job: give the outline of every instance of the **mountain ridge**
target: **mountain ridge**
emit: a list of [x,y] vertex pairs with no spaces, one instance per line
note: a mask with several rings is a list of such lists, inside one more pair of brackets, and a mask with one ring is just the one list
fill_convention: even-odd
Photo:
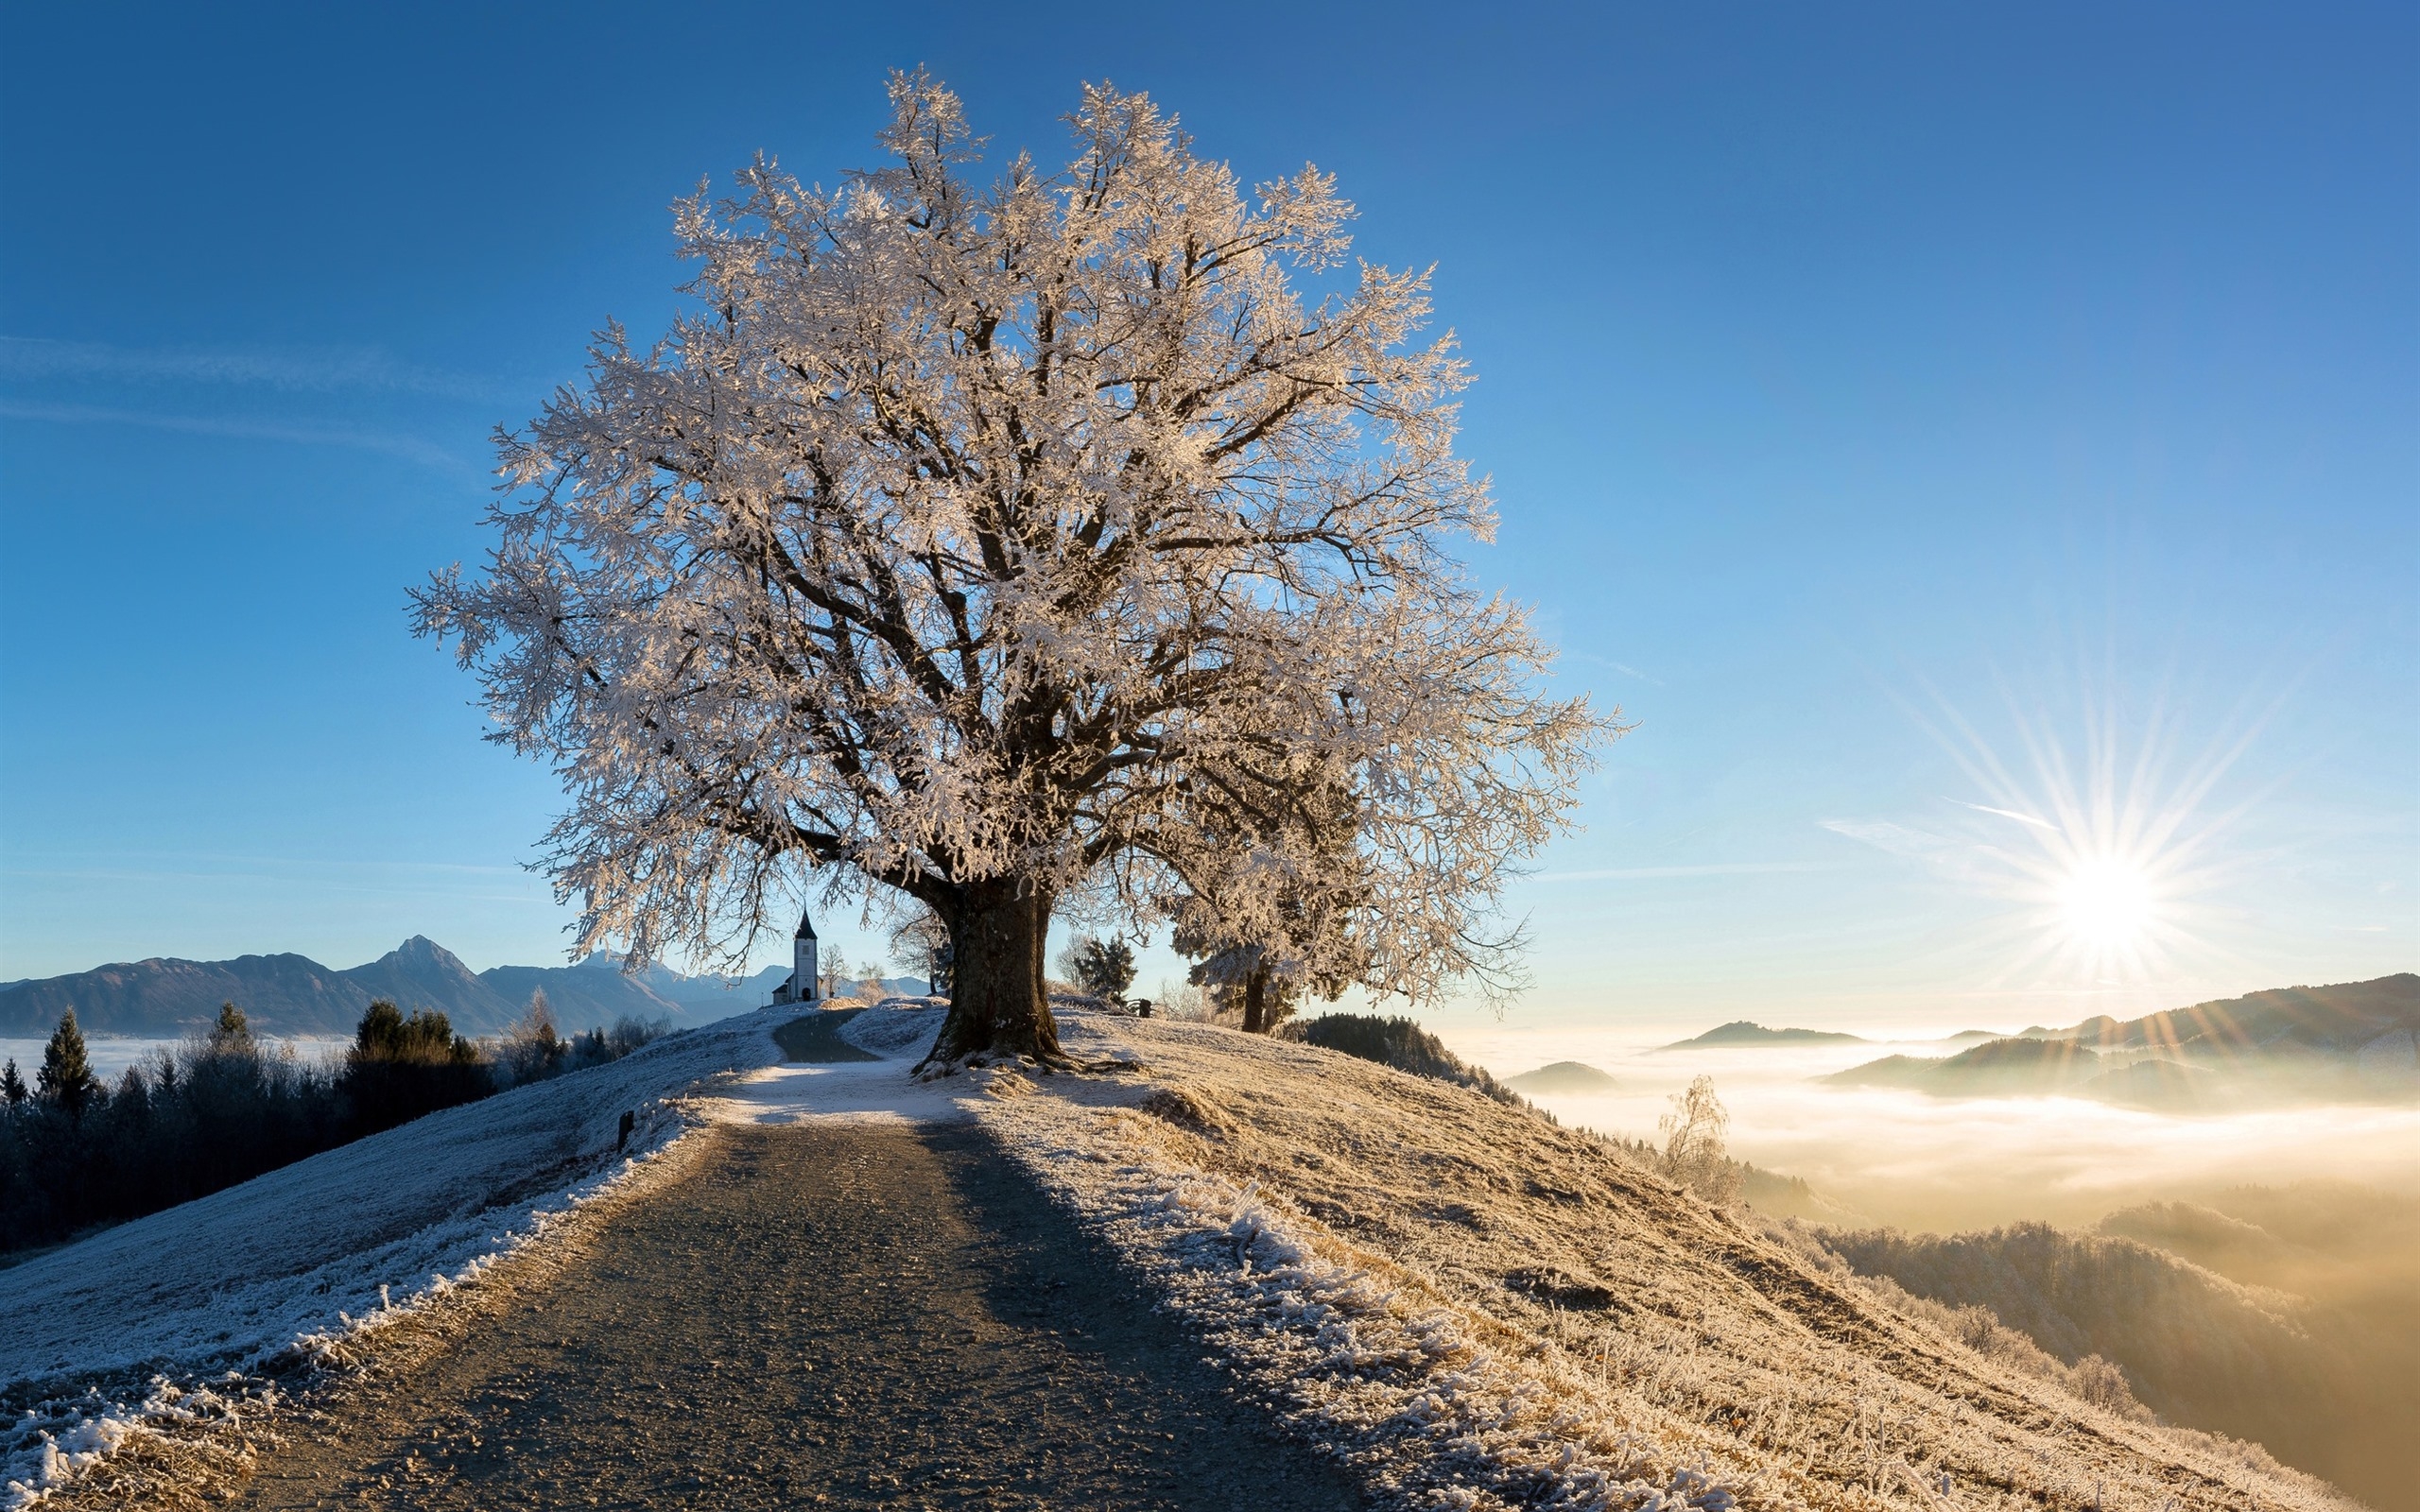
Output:
[[274,1035],[351,1035],[372,1001],[384,998],[409,1012],[430,1008],[446,1014],[459,1033],[498,1033],[526,1013],[532,991],[544,989],[559,1023],[568,1028],[632,1017],[696,1023],[756,1006],[787,971],[777,966],[735,981],[711,976],[690,977],[656,963],[632,975],[608,956],[560,967],[501,966],[475,974],[458,956],[417,934],[377,959],[348,969],[333,969],[300,954],[251,954],[213,962],[157,956],[0,986],[0,1036],[38,1038],[49,1034],[64,1010],[73,1006],[86,1033],[169,1038],[208,1024],[223,1002],[236,1002],[258,1030]]
[[1690,1039],[1659,1047],[1663,1051],[1735,1046],[1749,1046],[1828,1042],[1868,1042],[1862,1037],[1842,1032],[1824,1031],[1789,1027],[1772,1029],[1750,1021],[1735,1021]]
[[2208,1107],[2216,1098],[2271,1090],[2342,1092],[2353,1080],[2390,1086],[2420,1082],[2420,975],[2405,972],[2363,982],[2271,989],[2120,1022],[2100,1015],[2066,1029],[2031,1028],[2018,1035],[1993,1039],[1944,1058],[1893,1055],[1819,1078],[1836,1085],[1902,1087],[1944,1096],[2076,1095],[2181,1111]]

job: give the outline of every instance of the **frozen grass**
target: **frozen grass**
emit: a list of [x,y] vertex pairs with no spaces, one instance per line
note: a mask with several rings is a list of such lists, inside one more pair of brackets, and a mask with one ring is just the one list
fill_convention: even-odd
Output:
[[1109,1237],[1296,1428],[1356,1465],[1392,1503],[1420,1506],[1713,1507],[1733,1497],[1741,1508],[2048,1507],[2129,1512],[2345,1507],[2330,1487],[2279,1468],[2256,1447],[2162,1428],[2092,1406],[2058,1383],[2009,1369],[1680,1192],[1601,1141],[1463,1091],[1323,1051],[1210,1028],[1096,1017],[1062,1026],[1071,1054],[1135,1067],[1117,1080],[990,1074],[981,1116],[1056,1194]]

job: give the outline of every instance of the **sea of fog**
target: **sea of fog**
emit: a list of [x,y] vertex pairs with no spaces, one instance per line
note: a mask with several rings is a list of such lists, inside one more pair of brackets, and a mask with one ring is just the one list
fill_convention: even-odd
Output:
[[[1813,1079],[1890,1054],[1942,1056],[1957,1047],[1935,1040],[1674,1051],[1656,1049],[1674,1036],[1622,1029],[1531,1025],[1447,1017],[1429,1024],[1458,1055],[1507,1077],[1564,1059],[1588,1063],[1616,1079],[1609,1093],[1536,1097],[1567,1125],[1651,1139],[1671,1095],[1700,1074],[1710,1074],[1731,1117],[1731,1152],[1774,1173],[1805,1178],[1824,1199],[1882,1224],[1950,1231],[2032,1218],[2083,1227],[2116,1209],[2144,1200],[2184,1198],[2227,1186],[2330,1177],[2420,1194],[2420,1108],[2406,1106],[2283,1107],[2209,1116],[2174,1116],[2071,1098],[1942,1099],[1894,1089],[1827,1087]],[[175,1040],[91,1036],[87,1052],[97,1072],[111,1080]],[[45,1046],[41,1039],[0,1039],[0,1058],[13,1058],[30,1084]],[[335,1058],[350,1041],[346,1037],[299,1037],[282,1041],[306,1059]]]
[[[113,1084],[128,1067],[150,1058],[156,1050],[172,1049],[184,1041],[177,1039],[131,1037],[87,1036],[87,1057],[96,1074]],[[270,1047],[291,1047],[299,1057],[309,1060],[329,1060],[340,1056],[353,1040],[350,1036],[298,1036],[285,1039],[263,1037]],[[47,1039],[0,1038],[0,1060],[13,1059],[30,1086],[43,1058]]]
[[1607,1093],[1536,1097],[1564,1123],[1618,1135],[1651,1138],[1672,1094],[1700,1074],[1710,1074],[1732,1119],[1729,1141],[1733,1155],[1782,1175],[1803,1177],[1825,1199],[1881,1223],[1951,1232],[2031,1218],[2084,1227],[2115,1209],[2145,1200],[2185,1198],[2228,1186],[2334,1177],[2407,1192],[2420,1190],[2420,1108],[2406,1105],[2274,1108],[2208,1116],[2173,1116],[2073,1098],[1941,1099],[1900,1090],[1824,1086],[1813,1079],[1890,1054],[1944,1056],[1958,1048],[1939,1041],[1830,1043],[1796,1047],[1662,1051],[1636,1031],[1504,1024],[1446,1018],[1428,1024],[1460,1056],[1505,1077],[1565,1059],[1591,1065],[1616,1079]]

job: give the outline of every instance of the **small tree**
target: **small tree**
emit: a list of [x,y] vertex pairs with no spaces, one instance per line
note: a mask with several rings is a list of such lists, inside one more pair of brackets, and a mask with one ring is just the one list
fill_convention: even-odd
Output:
[[819,985],[819,995],[824,997],[838,996],[844,982],[854,983],[853,969],[842,951],[835,943],[821,946],[820,954],[821,981]]
[[925,979],[928,992],[946,995],[949,989],[950,941],[946,926],[930,908],[910,899],[894,913],[888,937],[889,956],[895,970],[902,974]]
[[250,1053],[254,1043],[246,1014],[231,1002],[224,1002],[210,1036],[211,1049],[220,1053]]
[[534,988],[525,1014],[505,1034],[498,1057],[511,1081],[517,1084],[544,1079],[562,1071],[569,1044],[560,1034],[544,988]]
[[79,1119],[93,1099],[104,1091],[90,1064],[85,1041],[72,1008],[65,1009],[46,1046],[43,1064],[38,1073],[37,1085],[40,1096],[74,1119]]
[[1301,985],[1272,950],[1260,945],[1244,945],[1222,950],[1195,964],[1188,972],[1188,981],[1211,993],[1227,1011],[1239,1013],[1244,1033],[1269,1034],[1294,1014]]
[[[1075,157],[1054,176],[1021,155],[986,189],[958,97],[922,74],[892,77],[888,166],[813,190],[759,158],[732,202],[684,201],[677,224],[699,307],[648,351],[609,333],[587,382],[502,445],[509,492],[491,511],[499,541],[477,578],[448,571],[415,596],[421,631],[456,639],[510,745],[555,760],[573,801],[549,836],[558,890],[580,901],[579,951],[622,944],[631,968],[669,948],[736,961],[809,878],[830,896],[896,888],[941,919],[953,944],[952,1006],[932,1059],[1008,1050],[1063,1064],[1043,990],[1046,929],[1063,894],[1104,889],[1148,927],[1174,897],[1212,894],[1243,865],[1324,900],[1327,836],[1306,792],[1349,803],[1355,863],[1340,873],[1356,979],[1378,992],[1432,997],[1510,942],[1487,924],[1512,864],[1564,827],[1591,745],[1614,727],[1535,688],[1551,657],[1518,608],[1468,587],[1456,541],[1492,534],[1488,489],[1453,452],[1461,367],[1449,339],[1425,341],[1426,277],[1367,266],[1322,292],[1347,251],[1350,207],[1314,168],[1246,193],[1146,97],[1091,86],[1073,118]],[[1228,889],[1219,906],[1248,943],[1250,895]]]
[[0,1070],[0,1096],[11,1110],[21,1108],[29,1100],[30,1092],[13,1058],[9,1058]]
[[1115,1003],[1121,1002],[1136,972],[1132,948],[1122,938],[1104,939],[1086,936],[1077,942],[1071,962],[1077,983],[1087,994]]
[[1711,1203],[1723,1205],[1737,1201],[1742,1178],[1737,1163],[1729,1159],[1724,1140],[1730,1117],[1717,1095],[1712,1076],[1701,1074],[1683,1091],[1671,1095],[1672,1109],[1659,1120],[1658,1130],[1664,1141],[1659,1162],[1665,1175]]

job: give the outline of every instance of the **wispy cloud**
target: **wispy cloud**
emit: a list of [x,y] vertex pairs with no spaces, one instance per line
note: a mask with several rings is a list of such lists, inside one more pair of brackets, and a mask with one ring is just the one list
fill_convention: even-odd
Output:
[[1539,873],[1530,880],[1544,882],[1569,882],[1672,878],[1820,871],[1839,869],[1834,864],[1799,862],[1743,862],[1588,869]]
[[1662,679],[1623,662],[1589,653],[1570,653],[1574,660],[1582,661],[1602,666],[1627,677],[1659,687],[1667,685]]
[[1945,801],[1978,812],[2001,816],[2055,833],[2059,827],[2049,821],[2024,813],[1952,799]]
[[1891,853],[1937,865],[1946,865],[1977,849],[1970,843],[1885,820],[1823,819],[1816,821],[1821,828]]
[[498,385],[487,379],[404,363],[376,348],[264,349],[142,348],[0,335],[0,383],[53,379],[263,387],[290,391],[379,390],[492,402],[506,397]]
[[132,425],[195,435],[346,447],[388,454],[458,475],[475,475],[480,471],[459,455],[435,444],[399,434],[349,426],[218,417],[197,417],[96,406],[0,400],[0,417],[50,422]]

